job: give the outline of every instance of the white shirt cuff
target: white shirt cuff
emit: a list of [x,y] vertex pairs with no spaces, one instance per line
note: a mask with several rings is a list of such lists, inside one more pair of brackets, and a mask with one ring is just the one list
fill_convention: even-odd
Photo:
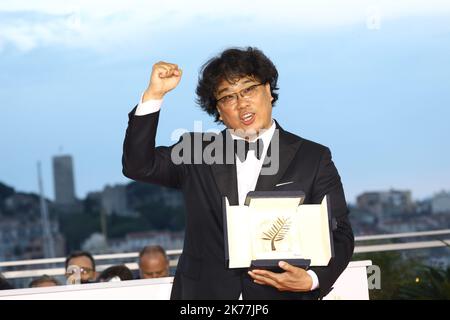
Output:
[[311,270],[307,270],[307,273],[311,276],[312,280],[312,284],[311,291],[317,289],[319,286],[319,281],[317,276],[315,272]]
[[142,116],[157,112],[159,111],[162,105],[163,99],[158,100],[152,99],[145,101],[147,102],[142,102],[143,94],[142,94],[137,109],[136,107],[135,116]]

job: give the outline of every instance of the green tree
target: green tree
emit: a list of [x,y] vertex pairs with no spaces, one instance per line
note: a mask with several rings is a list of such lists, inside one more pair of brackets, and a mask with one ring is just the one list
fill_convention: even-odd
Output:
[[149,231],[151,228],[151,224],[145,219],[141,217],[125,217],[114,214],[106,217],[107,222],[108,238],[120,238],[124,237],[127,233],[136,232]]
[[94,232],[100,232],[100,218],[99,214],[94,216],[92,213],[70,213],[68,214],[60,215],[59,220],[60,229],[61,233],[65,236],[66,242],[66,248],[68,252],[75,250],[79,250],[82,242],[87,238]]
[[450,300],[450,267],[443,269],[428,266],[424,266],[419,269],[419,272],[414,280],[408,283],[401,288],[400,287],[399,298],[404,299],[443,299]]
[[140,212],[141,216],[147,220],[151,226],[153,230],[167,230],[178,231],[183,230],[185,226],[184,213],[184,207],[172,207],[166,206],[163,202],[159,201],[158,202],[148,203],[142,205],[136,208],[137,211]]
[[369,291],[370,299],[373,300],[384,300],[399,299],[401,298],[400,293],[401,288],[415,281],[417,274],[417,270],[421,264],[420,260],[411,258],[404,258],[399,252],[393,251],[386,252],[379,252],[356,254],[353,256],[353,260],[371,260],[373,265],[376,265],[380,267],[381,277],[381,289],[373,289]]

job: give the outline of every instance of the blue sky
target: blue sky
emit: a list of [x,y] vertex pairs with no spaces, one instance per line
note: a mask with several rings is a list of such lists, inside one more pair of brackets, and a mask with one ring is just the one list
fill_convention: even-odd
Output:
[[183,78],[178,88],[165,98],[157,139],[159,144],[169,144],[172,131],[178,128],[194,129],[194,121],[203,121],[204,130],[217,127],[195,104],[195,90],[199,67],[215,54],[230,46],[257,46],[273,60],[279,71],[280,97],[273,114],[284,128],[306,138],[329,146],[341,176],[348,200],[354,203],[355,196],[366,190],[411,189],[414,199],[423,199],[442,189],[450,189],[450,125],[450,6],[443,1],[280,1],[275,4],[271,1],[243,4],[238,1],[218,2],[212,7],[205,1],[171,1],[164,4],[148,1],[67,1],[0,1],[0,181],[23,191],[37,191],[36,162],[42,160],[45,193],[53,199],[51,156],[62,153],[74,156],[77,196],[84,197],[88,191],[100,190],[106,185],[129,181],[121,174],[121,151],[127,116],[147,84],[152,64],[160,60],[178,63],[184,70]]

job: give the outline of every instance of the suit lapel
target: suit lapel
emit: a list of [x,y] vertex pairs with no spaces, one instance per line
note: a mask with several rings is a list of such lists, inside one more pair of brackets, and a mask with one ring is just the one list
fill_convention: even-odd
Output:
[[[233,160],[233,164],[226,164],[225,157],[225,152],[223,152],[224,159],[223,160],[223,164],[212,164],[211,167],[212,173],[218,187],[221,197],[226,196],[231,206],[232,205],[238,205],[238,193],[237,180],[236,165]],[[223,145],[224,151],[226,147],[227,137],[229,133],[226,129],[221,132],[223,139],[224,147]],[[231,140],[231,136],[227,138]]]
[[[260,175],[258,179],[257,184],[255,188],[256,191],[270,191],[274,189],[275,184],[281,180],[285,172],[289,166],[297,151],[301,144],[301,139],[283,130],[275,120],[276,127],[279,131],[279,166],[278,170],[275,174],[271,175]],[[276,137],[274,133],[274,138]]]
[[[261,175],[259,176],[255,190],[258,191],[272,191],[276,183],[280,181],[290,164],[301,144],[301,139],[283,130],[275,120],[276,127],[279,131],[279,170],[273,175]],[[236,167],[235,163],[231,164],[212,164],[211,167],[212,173],[218,187],[221,197],[225,196],[228,198],[230,205],[238,205],[238,193]],[[224,149],[227,140],[226,135],[230,133],[226,130],[224,130],[220,133],[223,135]]]
[[236,165],[228,165],[212,164],[211,167],[214,177],[220,193],[221,197],[225,196],[228,198],[230,205],[238,205],[237,175],[236,177]]

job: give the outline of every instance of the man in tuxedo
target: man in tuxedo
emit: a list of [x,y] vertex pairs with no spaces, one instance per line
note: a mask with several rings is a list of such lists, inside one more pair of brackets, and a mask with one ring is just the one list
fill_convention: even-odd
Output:
[[[210,60],[202,67],[196,92],[201,108],[227,127],[219,134],[205,139],[203,133],[191,133],[183,135],[179,142],[169,147],[154,145],[160,112],[170,112],[170,106],[162,106],[164,96],[177,86],[182,76],[182,71],[175,63],[159,62],[153,65],[150,82],[139,103],[130,113],[124,144],[122,163],[124,175],[135,180],[181,189],[183,193],[187,212],[184,247],[178,263],[171,295],[172,299],[284,299],[317,299],[325,296],[351,259],[354,246],[353,234],[348,217],[348,212],[340,177],[334,165],[328,148],[285,131],[272,117],[272,109],[278,97],[277,88],[278,73],[273,63],[258,49],[249,47],[244,49],[234,48],[226,50]],[[308,271],[280,260],[279,265],[283,272],[273,272],[266,270],[229,269],[225,257],[223,214],[223,198],[227,197],[230,205],[243,205],[247,192],[252,191],[300,190],[305,193],[305,204],[320,204],[325,195],[329,196],[331,212],[337,224],[333,231],[334,256],[326,267],[311,267]],[[223,152],[215,152],[215,162],[204,158],[206,152],[214,140],[223,141],[244,142],[245,148],[232,148],[232,161],[221,161],[230,158],[225,147]],[[184,149],[180,152],[181,146],[187,142],[200,141],[200,148]]]

